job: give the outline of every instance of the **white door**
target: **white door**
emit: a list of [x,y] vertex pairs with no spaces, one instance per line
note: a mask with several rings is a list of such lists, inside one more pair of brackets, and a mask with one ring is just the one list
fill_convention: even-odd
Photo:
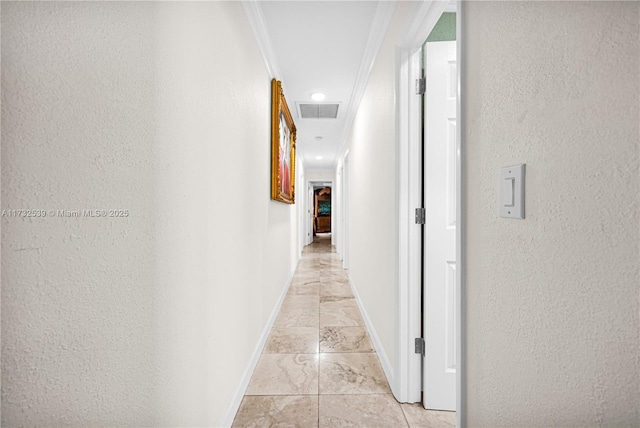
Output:
[[425,106],[425,147],[424,151],[426,223],[424,229],[424,292],[423,329],[425,341],[425,356],[423,375],[424,407],[428,409],[455,410],[456,398],[456,295],[456,171],[457,167],[456,114],[457,81],[456,72],[456,41],[443,42],[430,42],[425,44],[425,67],[426,83]]

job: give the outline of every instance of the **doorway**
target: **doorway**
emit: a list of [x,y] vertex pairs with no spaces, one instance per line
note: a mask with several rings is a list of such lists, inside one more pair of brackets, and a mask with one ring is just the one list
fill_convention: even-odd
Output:
[[334,220],[334,208],[333,181],[308,181],[307,216],[308,244],[314,243],[316,237],[320,235],[324,238],[329,237],[331,239]]
[[314,234],[324,234],[332,232],[332,193],[330,185],[314,188]]
[[306,213],[305,217],[306,241],[305,245],[309,245],[313,243],[314,236],[313,229],[313,210],[314,186],[312,182],[309,182],[308,185],[306,199]]
[[[449,309],[444,309],[445,323],[439,334],[449,333],[444,349],[444,361],[451,363],[448,367],[438,366],[455,379],[454,398],[457,426],[465,426],[464,402],[465,386],[463,381],[465,365],[463,345],[464,329],[463,317],[464,293],[464,233],[463,176],[464,143],[462,139],[461,80],[464,65],[461,61],[464,2],[425,2],[416,5],[412,20],[407,26],[398,44],[397,60],[398,158],[398,293],[396,359],[394,370],[397,374],[393,392],[398,400],[404,402],[423,402],[423,388],[429,388],[429,380],[425,383],[423,372],[424,355],[427,351],[423,345],[429,327],[423,324],[423,307],[439,300],[443,309],[448,298]],[[455,95],[456,125],[446,131],[455,136],[455,149],[448,152],[453,165],[442,162],[448,178],[441,178],[443,187],[456,188],[442,208],[450,219],[455,218],[454,257],[448,257],[448,271],[449,289],[444,288],[445,303],[441,297],[425,301],[428,292],[422,293],[424,257],[429,250],[423,247],[426,222],[432,213],[427,211],[423,222],[421,216],[428,197],[425,193],[428,183],[422,184],[426,149],[423,145],[423,120],[422,97],[417,94],[417,81],[422,77],[423,45],[445,13],[454,13],[455,29],[456,48],[454,65],[447,77],[452,85],[448,86],[449,95]]]

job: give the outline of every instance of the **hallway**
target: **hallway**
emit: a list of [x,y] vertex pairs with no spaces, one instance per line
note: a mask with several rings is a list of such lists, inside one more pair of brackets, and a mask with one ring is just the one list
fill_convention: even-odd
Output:
[[[433,338],[425,326],[442,326],[447,338],[445,371],[456,377],[458,427],[553,427],[640,426],[640,1],[380,1],[222,1],[187,2],[9,1],[1,2],[0,286],[0,427],[154,427],[329,426],[394,427],[452,425],[453,413],[433,413],[394,401],[420,400],[422,355],[415,353],[415,339]],[[426,181],[458,192],[446,200],[446,231],[457,230],[456,258],[438,262],[446,272],[446,298],[418,292],[428,269],[421,266],[436,259],[424,249],[427,205],[422,128],[433,111],[416,91],[428,63],[419,51],[436,27],[440,21],[456,33],[456,56],[443,61],[447,104],[456,103],[456,118],[448,114],[445,139],[426,138],[432,147],[446,148],[446,178]],[[331,188],[332,246],[327,235],[307,247],[312,229],[313,183]],[[424,304],[461,309],[446,312],[444,323],[419,323]],[[516,190],[523,199],[524,219],[500,217],[500,209],[514,202]],[[521,187],[499,175],[513,165],[526,165]],[[285,104],[292,116],[296,137],[279,138]],[[440,391],[429,378],[425,391]],[[274,190],[294,198],[274,198]]]
[[328,427],[351,426],[378,427],[444,427],[455,426],[455,413],[424,411],[419,404],[399,404],[394,398],[373,347],[341,262],[331,246],[331,234],[318,234],[313,244],[306,247],[278,316],[276,320],[234,422],[233,427],[296,426],[305,427]]

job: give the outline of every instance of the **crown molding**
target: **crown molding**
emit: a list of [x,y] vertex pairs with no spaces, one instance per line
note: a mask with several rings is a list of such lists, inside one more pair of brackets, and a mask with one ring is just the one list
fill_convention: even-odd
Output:
[[433,29],[443,13],[451,4],[451,0],[431,0],[417,3],[412,11],[407,15],[407,19],[403,28],[406,30],[400,34],[397,45],[402,48],[413,48],[416,46],[422,46],[428,36]]
[[241,3],[248,21],[250,28],[251,28],[266,66],[268,72],[271,77],[281,81],[282,76],[276,55],[268,33],[266,22],[259,1],[255,0],[242,0]]

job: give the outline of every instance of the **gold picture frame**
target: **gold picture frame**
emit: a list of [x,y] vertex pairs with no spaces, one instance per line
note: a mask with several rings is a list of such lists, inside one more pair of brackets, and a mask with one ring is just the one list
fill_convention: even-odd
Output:
[[271,142],[272,146],[271,155],[271,199],[290,204],[295,204],[295,166],[296,128],[290,111],[286,102],[280,81],[272,79],[272,113]]

